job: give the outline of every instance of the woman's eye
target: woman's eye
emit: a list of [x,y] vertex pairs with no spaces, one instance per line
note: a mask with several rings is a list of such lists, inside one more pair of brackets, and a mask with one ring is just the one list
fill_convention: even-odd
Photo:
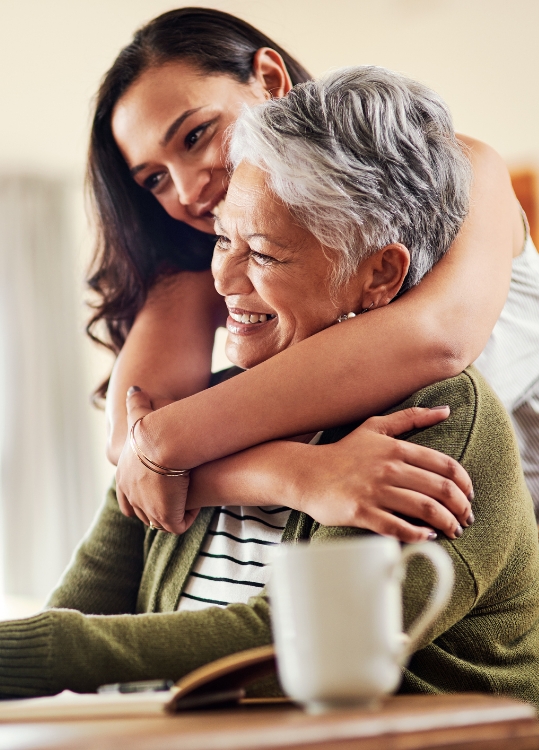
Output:
[[198,141],[202,135],[208,127],[210,123],[205,123],[189,132],[185,138],[185,144],[188,149],[192,148]]
[[259,265],[263,266],[268,265],[275,262],[275,258],[255,251],[251,251],[251,258]]
[[145,189],[152,191],[159,186],[163,179],[166,173],[161,171],[160,173],[156,173],[151,175],[144,180],[143,185]]

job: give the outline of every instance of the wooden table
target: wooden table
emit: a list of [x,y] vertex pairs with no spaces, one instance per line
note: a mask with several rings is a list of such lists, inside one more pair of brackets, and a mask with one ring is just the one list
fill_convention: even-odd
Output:
[[0,750],[125,750],[274,750],[279,747],[297,750],[422,750],[429,748],[452,750],[529,750],[539,747],[539,723],[529,705],[508,699],[471,694],[444,696],[400,696],[389,698],[379,709],[338,711],[320,716],[310,716],[292,705],[253,706],[185,713],[169,717],[15,724],[0,725]]

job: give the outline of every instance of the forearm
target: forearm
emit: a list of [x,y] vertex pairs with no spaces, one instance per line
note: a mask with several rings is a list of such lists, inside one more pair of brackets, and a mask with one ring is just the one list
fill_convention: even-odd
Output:
[[67,610],[52,610],[25,620],[0,623],[0,695],[25,697],[52,694],[68,689],[78,692],[93,692],[100,684],[139,680],[164,678],[176,680],[194,669],[221,657],[249,648],[271,643],[271,633],[268,603],[263,597],[258,597],[248,605],[232,605],[224,609],[214,607],[198,612],[152,614],[98,617]]
[[302,511],[297,490],[299,474],[304,470],[308,470],[305,464],[310,446],[290,441],[273,441],[200,466],[191,472],[186,508],[191,509],[227,505],[257,506],[274,505],[282,505]]
[[148,392],[156,409],[189,396],[206,388],[210,375],[215,328],[221,323],[223,303],[216,293],[210,271],[197,273],[183,272],[162,280],[150,291],[146,303],[136,319],[123,348],[114,365],[107,396],[108,447],[107,458],[116,465],[126,438],[127,428],[125,400],[127,389],[135,384]]

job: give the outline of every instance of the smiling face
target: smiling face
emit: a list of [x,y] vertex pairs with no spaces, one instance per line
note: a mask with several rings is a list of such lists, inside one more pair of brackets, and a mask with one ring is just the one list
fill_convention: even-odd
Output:
[[114,109],[112,119],[112,129],[115,140],[137,183],[151,192],[170,215],[204,232],[213,233],[214,209],[224,198],[228,184],[223,136],[227,127],[234,123],[244,103],[251,106],[265,100],[267,96],[262,79],[254,78],[249,84],[241,84],[230,76],[204,74],[188,63],[179,61],[146,70],[119,100]]
[[332,298],[330,280],[333,265],[331,251],[325,250],[312,234],[300,226],[285,206],[269,191],[264,171],[243,162],[234,173],[220,218],[216,222],[216,231],[220,236],[215,251],[212,267],[217,291],[224,296],[230,313],[227,322],[228,336],[226,350],[229,359],[243,368],[250,368],[298,342],[333,324],[342,313],[361,309],[366,294],[365,285],[370,277],[368,264],[362,264],[356,273]]

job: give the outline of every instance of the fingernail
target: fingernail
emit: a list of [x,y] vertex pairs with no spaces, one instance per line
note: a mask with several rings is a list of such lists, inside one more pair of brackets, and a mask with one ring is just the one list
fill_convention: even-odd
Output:
[[458,525],[454,532],[456,538],[460,538],[462,536],[463,532],[463,528],[459,525]]
[[433,531],[430,531],[427,537],[428,542],[429,541],[433,541],[437,539],[438,537],[437,533]]
[[469,494],[467,499],[471,502],[473,501],[475,496],[474,494],[474,490],[472,489]]
[[467,525],[467,526],[471,526],[474,523],[475,519],[473,512],[472,514],[471,512],[466,521]]
[[431,407],[430,406],[430,410],[437,410],[448,409],[450,408],[449,405],[437,405],[439,406]]
[[133,395],[134,393],[142,391],[141,390],[141,388],[135,385],[130,387],[127,392],[127,397],[129,397]]

